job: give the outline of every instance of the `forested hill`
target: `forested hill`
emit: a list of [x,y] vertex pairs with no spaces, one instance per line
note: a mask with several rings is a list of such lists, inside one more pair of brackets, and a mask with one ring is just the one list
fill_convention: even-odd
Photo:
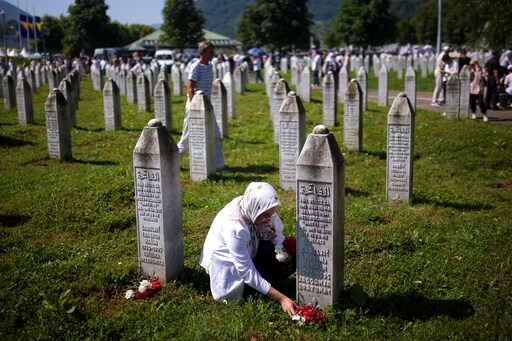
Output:
[[[211,31],[233,38],[235,37],[235,28],[243,10],[246,5],[254,4],[257,0],[196,0],[196,7],[202,10],[206,20],[205,24],[205,28]],[[342,0],[308,0],[308,7],[313,16],[313,21],[326,21],[332,19],[336,14],[340,5]]]
[[[233,38],[235,37],[235,28],[246,5],[254,4],[257,0],[196,0],[196,4],[197,8],[201,9],[206,19],[205,28],[211,31]],[[313,21],[319,23],[324,23],[334,18],[337,13],[342,0],[308,0],[308,7],[313,16]],[[414,13],[417,6],[428,0],[390,0],[390,12],[394,14],[400,19],[410,19]]]

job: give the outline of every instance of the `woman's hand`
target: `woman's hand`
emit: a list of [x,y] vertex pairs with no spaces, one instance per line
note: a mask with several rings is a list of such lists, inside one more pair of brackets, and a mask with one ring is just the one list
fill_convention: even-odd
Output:
[[283,310],[286,313],[291,317],[296,314],[295,313],[295,309],[299,306],[292,300],[285,295],[281,293],[277,290],[275,288],[271,287],[267,295],[280,303]]
[[286,296],[284,296],[284,297],[280,302],[282,308],[285,313],[288,313],[289,316],[292,317],[296,314],[295,309],[298,308],[298,305],[292,300]]

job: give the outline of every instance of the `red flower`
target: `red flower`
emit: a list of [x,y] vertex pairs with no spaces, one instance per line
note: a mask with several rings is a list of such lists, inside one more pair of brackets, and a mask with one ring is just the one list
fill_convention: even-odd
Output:
[[288,254],[293,257],[297,256],[296,255],[296,238],[292,236],[287,236],[283,242],[283,246]]
[[305,320],[304,323],[311,323],[309,322],[318,323],[322,323],[325,316],[323,312],[319,311],[316,311],[312,306],[308,305],[302,305],[304,306],[300,306],[297,310],[297,313],[302,316]]
[[143,292],[137,291],[137,298],[142,299],[150,296],[161,289],[161,284],[158,279],[154,279],[156,280],[150,280],[149,282],[151,285],[151,287],[147,289]]

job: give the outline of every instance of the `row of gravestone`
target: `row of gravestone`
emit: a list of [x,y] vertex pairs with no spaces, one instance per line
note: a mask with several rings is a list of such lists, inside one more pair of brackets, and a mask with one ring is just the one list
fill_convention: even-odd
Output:
[[[323,305],[331,304],[338,297],[343,284],[343,241],[344,177],[343,158],[334,137],[324,128],[317,128],[304,143],[305,110],[295,93],[289,92],[280,109],[280,166],[286,173],[281,184],[282,188],[292,185],[297,193],[297,238],[300,252],[297,262],[297,298],[303,302],[313,302]],[[140,266],[145,272],[165,280],[175,278],[183,266],[183,242],[181,228],[181,194],[178,150],[168,131],[159,120],[152,120],[144,130],[134,150],[134,167]],[[412,147],[414,143],[414,112],[405,95],[399,95],[389,112],[388,131],[387,198],[395,202],[407,202],[412,183]],[[199,92],[192,101],[189,114],[191,147],[191,178],[199,175],[198,179],[204,179],[209,170],[214,169],[214,121],[213,108],[207,96]],[[49,152],[62,158],[71,157],[69,106],[65,96],[57,89],[53,89],[45,103]],[[352,99],[357,99],[359,116],[361,115],[361,91],[354,79],[349,85],[348,90],[358,89],[355,95],[348,91],[347,97],[349,105]],[[292,150],[297,141],[299,146],[296,151]],[[293,172],[293,181],[286,182]],[[293,165],[284,164],[293,159]]]
[[[35,82],[30,82],[25,76],[25,72],[21,71],[16,79],[16,83],[9,73],[2,79],[2,84],[4,99],[4,108],[11,109],[17,108],[19,125],[34,124],[34,112],[33,107],[32,94],[37,90]],[[51,86],[55,88],[59,88],[68,101],[73,103],[70,109],[70,122],[72,126],[76,126],[76,118],[75,111],[78,107],[78,101],[80,97],[80,72],[77,68],[68,74],[63,66],[59,68],[48,68],[48,80]],[[40,85],[44,84],[45,77],[41,77],[43,81]]]
[[[281,187],[296,189],[297,252],[296,275],[297,298],[298,302],[324,306],[332,304],[338,299],[343,287],[344,257],[345,164],[338,143],[325,126],[317,126],[306,140],[300,137],[305,133],[304,110],[299,97],[291,91],[280,108],[280,145],[286,145],[289,150],[284,152],[280,149],[280,168],[292,179],[288,184],[281,182]],[[158,120],[154,119],[144,129],[134,150],[134,178],[138,239],[138,254],[139,264],[143,272],[166,281],[177,278],[183,269],[182,207],[178,148],[167,130]],[[412,183],[412,160],[414,141],[414,111],[405,94],[400,94],[395,100],[388,115],[387,197],[389,202],[403,203],[408,201]],[[192,102],[190,116],[197,126],[195,138],[203,134],[208,141],[203,147],[214,146],[212,123],[212,115],[206,114],[211,106],[207,96],[199,93]],[[297,154],[290,145],[300,143]],[[349,88],[357,87],[357,81],[350,81]],[[215,153],[202,150],[203,156]],[[283,163],[289,160],[293,160],[293,165]]]

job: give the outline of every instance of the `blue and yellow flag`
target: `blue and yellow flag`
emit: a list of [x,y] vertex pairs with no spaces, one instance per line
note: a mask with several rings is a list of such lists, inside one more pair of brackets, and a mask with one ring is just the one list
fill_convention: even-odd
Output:
[[21,14],[19,15],[20,27],[20,33],[22,38],[34,39],[34,37],[40,38],[41,34],[41,17],[35,17],[35,24],[34,21],[34,17]]
[[35,34],[36,38],[41,38],[42,26],[41,21],[41,17],[36,16],[35,19]]
[[29,28],[27,18],[27,16],[25,15],[20,14],[19,17],[20,28],[20,32],[21,38],[28,38],[29,34]]
[[34,39],[34,21],[32,16],[27,16],[28,21],[29,33],[29,37],[30,39]]

